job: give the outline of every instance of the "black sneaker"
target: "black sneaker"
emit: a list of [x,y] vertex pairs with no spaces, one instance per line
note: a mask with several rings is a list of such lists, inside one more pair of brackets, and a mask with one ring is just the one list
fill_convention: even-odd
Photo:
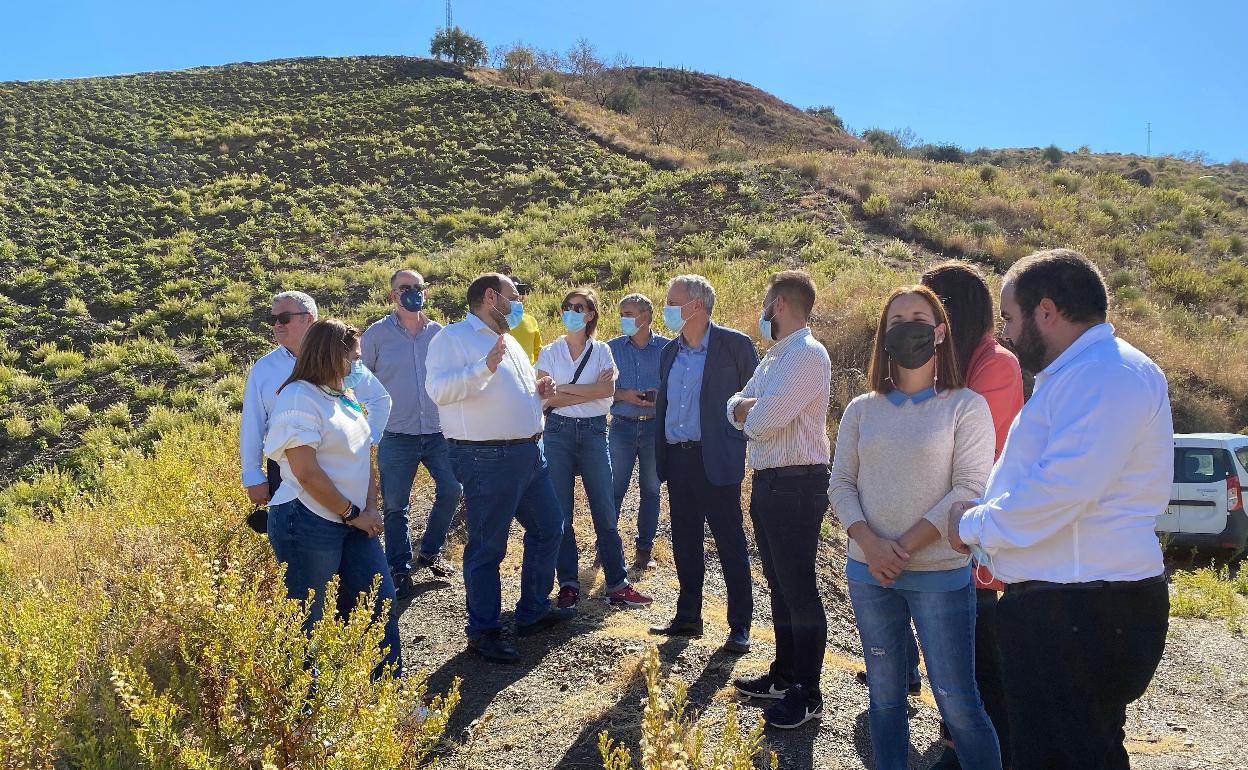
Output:
[[495,629],[468,640],[468,646],[469,650],[492,662],[503,663],[514,663],[518,661],[520,656],[516,650],[510,643],[503,639],[499,630]]
[[818,692],[807,693],[801,685],[792,685],[788,689],[783,699],[764,710],[764,716],[768,725],[782,729],[794,729],[813,719],[821,719],[823,714],[823,698]]
[[790,685],[784,680],[769,673],[758,676],[747,678],[738,678],[734,680],[733,685],[738,692],[748,697],[768,699],[783,699]]
[[456,571],[455,567],[448,561],[439,555],[429,556],[422,554],[416,558],[416,567],[429,569],[432,574],[439,578],[447,578],[453,576]]
[[414,580],[411,574],[398,575],[393,578],[396,590],[396,598],[398,602],[407,602],[414,598],[417,592],[417,588]]

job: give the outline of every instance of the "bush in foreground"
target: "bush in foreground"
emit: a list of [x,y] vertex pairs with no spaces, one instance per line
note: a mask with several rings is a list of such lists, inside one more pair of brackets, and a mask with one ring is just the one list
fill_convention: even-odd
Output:
[[426,703],[423,677],[369,679],[381,658],[377,647],[382,631],[364,610],[343,621],[327,618],[306,638],[300,602],[286,601],[280,571],[265,541],[242,526],[243,505],[236,478],[236,430],[192,425],[164,435],[149,458],[132,451],[103,468],[95,496],[69,496],[45,522],[20,515],[6,527],[0,547],[0,769],[49,770],[55,767],[106,768],[413,768],[425,759],[440,738],[458,698],[457,688]]
[[695,716],[688,712],[687,685],[681,681],[667,681],[662,677],[658,648],[650,645],[642,666],[647,688],[647,693],[641,726],[641,765],[634,765],[632,755],[628,749],[611,739],[605,730],[599,735],[599,747],[605,770],[680,770],[745,770],[756,767],[756,759],[763,759],[772,770],[778,767],[778,759],[774,752],[763,752],[764,723],[762,719],[748,732],[741,731],[735,702],[728,705],[726,720],[719,747],[707,746],[705,730],[697,725]]

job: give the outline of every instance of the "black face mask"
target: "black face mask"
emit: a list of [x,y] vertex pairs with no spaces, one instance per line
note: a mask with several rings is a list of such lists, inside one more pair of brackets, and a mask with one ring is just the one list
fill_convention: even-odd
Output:
[[911,321],[898,324],[885,333],[884,346],[889,358],[901,368],[911,370],[919,369],[929,362],[935,354],[935,326],[921,321]]

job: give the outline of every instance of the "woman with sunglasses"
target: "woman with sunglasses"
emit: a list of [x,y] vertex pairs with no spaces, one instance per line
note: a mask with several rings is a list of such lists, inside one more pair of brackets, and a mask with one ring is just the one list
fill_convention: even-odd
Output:
[[850,538],[846,574],[867,668],[871,738],[877,770],[905,770],[908,766],[907,648],[910,618],[914,621],[939,711],[953,738],[962,766],[970,770],[1001,770],[1001,757],[996,734],[980,699],[974,677],[975,597],[967,558],[950,547],[945,537],[950,505],[981,495],[992,465],[994,440],[992,417],[984,399],[966,387],[952,344],[948,318],[939,298],[923,285],[898,288],[888,299],[878,322],[869,374],[871,390],[850,402],[841,418],[829,490],[830,501]]
[[313,591],[304,628],[309,631],[324,613],[325,589],[333,575],[339,577],[336,614],[345,618],[379,578],[380,585],[373,610],[374,622],[380,621],[384,603],[389,602],[382,642],[383,660],[375,675],[387,669],[397,678],[402,672],[395,587],[378,537],[385,527],[377,506],[377,484],[370,453],[371,437],[366,408],[355,399],[352,388],[367,372],[360,360],[360,331],[333,318],[313,322],[304,336],[293,371],[280,387],[263,452],[280,465],[282,480],[269,506],[268,537],[278,560],[286,565],[285,579],[288,598],[303,600]]
[[597,553],[605,574],[605,598],[615,607],[644,607],[653,600],[639,593],[629,584],[622,541],[618,531],[618,519],[607,439],[607,416],[614,398],[616,370],[610,347],[593,339],[599,320],[597,295],[591,288],[578,288],[569,293],[563,301],[561,319],[568,333],[542,348],[536,367],[539,380],[549,374],[557,385],[554,396],[544,402],[546,414],[544,445],[551,478],[564,518],[564,530],[556,570],[560,586],[556,605],[561,608],[576,607],[581,595],[578,550],[573,523],[575,476],[581,475],[595,530]]

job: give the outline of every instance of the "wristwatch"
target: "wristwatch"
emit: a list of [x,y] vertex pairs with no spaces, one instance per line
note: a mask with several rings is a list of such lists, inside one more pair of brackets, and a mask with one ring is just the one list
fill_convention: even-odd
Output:
[[342,516],[344,523],[348,523],[359,517],[363,511],[359,507],[354,504],[351,504],[348,510]]

